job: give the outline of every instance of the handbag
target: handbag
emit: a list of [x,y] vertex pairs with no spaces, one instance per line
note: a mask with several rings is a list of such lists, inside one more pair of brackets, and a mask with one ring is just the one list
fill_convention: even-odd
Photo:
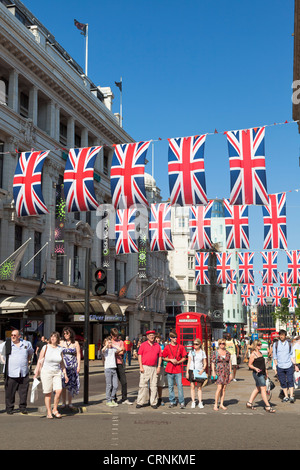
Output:
[[204,380],[206,380],[208,377],[206,372],[204,370],[201,375],[199,372],[199,370],[195,369],[195,354],[194,352],[192,353],[194,366],[193,372],[193,376],[195,381]]
[[41,371],[42,368],[44,363],[47,350],[48,345],[46,345],[45,353],[43,357],[44,358],[42,358],[38,360],[35,372],[38,375],[36,376],[40,375]]
[[266,386],[267,392],[269,392],[275,388],[275,385],[273,381],[268,377],[266,380]]

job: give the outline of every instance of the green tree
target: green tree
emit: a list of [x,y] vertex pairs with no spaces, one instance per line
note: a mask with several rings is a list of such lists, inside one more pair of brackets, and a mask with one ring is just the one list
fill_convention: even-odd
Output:
[[270,313],[275,321],[278,320],[283,323],[286,324],[289,320],[293,319],[293,321],[298,320],[300,319],[300,300],[299,296],[300,290],[299,285],[292,285],[292,287],[297,287],[297,297],[295,311],[294,313],[290,313],[289,310],[289,304],[290,300],[287,298],[281,298],[281,306],[276,308],[275,312]]

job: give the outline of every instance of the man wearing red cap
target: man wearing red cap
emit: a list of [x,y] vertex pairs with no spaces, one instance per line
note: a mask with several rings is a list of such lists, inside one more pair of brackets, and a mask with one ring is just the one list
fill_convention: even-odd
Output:
[[142,343],[138,351],[138,356],[140,371],[140,376],[139,389],[136,408],[142,408],[148,401],[149,395],[148,382],[150,385],[150,404],[152,408],[157,409],[158,396],[157,385],[158,375],[160,371],[162,358],[162,353],[160,345],[155,342],[155,331],[153,330],[146,331],[147,341]]

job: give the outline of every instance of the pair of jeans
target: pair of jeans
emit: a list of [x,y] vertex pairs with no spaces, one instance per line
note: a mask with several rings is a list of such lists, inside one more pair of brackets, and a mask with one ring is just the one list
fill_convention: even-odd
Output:
[[287,369],[283,369],[277,366],[277,373],[280,384],[282,389],[291,388],[295,387],[294,386],[294,365],[291,366],[291,367]]
[[118,381],[117,370],[112,368],[108,368],[106,369],[105,369],[106,389],[106,398],[108,402],[113,401],[111,400],[115,398],[118,386]]
[[176,401],[174,390],[174,380],[175,380],[178,390],[178,399],[180,404],[184,404],[184,395],[182,381],[182,374],[180,373],[175,374],[167,373],[168,384],[169,392],[169,401],[175,405]]
[[128,364],[130,367],[131,363],[131,351],[125,351],[124,353],[124,357],[123,361],[125,366],[126,364],[126,359],[128,355]]

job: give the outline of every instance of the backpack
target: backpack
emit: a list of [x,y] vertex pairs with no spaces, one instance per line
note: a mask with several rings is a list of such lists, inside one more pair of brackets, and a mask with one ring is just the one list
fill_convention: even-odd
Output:
[[[291,352],[292,346],[291,341],[287,340],[289,344],[289,355]],[[276,352],[277,354],[278,349],[278,345],[279,341],[276,341],[275,346]]]

